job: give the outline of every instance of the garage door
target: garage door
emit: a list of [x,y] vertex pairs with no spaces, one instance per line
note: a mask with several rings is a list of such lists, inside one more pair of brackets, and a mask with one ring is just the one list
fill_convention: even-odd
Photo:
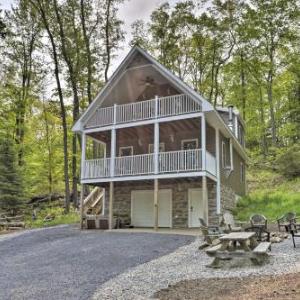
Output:
[[[149,190],[140,190],[138,191],[132,191],[131,212],[131,222],[133,226],[140,227],[154,227],[154,205],[153,207],[154,199],[154,192]],[[171,190],[159,190],[158,197],[158,223],[159,227],[171,227],[172,223],[172,194]]]

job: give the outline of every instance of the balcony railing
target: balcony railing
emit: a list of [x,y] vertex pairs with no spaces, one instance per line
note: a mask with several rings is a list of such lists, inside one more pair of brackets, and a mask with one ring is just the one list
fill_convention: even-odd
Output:
[[185,94],[181,94],[177,95],[164,97],[143,101],[103,108],[98,108],[92,117],[88,120],[86,128],[108,126],[114,124],[119,124],[139,121],[178,115],[201,111],[202,109],[201,105]]
[[[201,171],[203,170],[202,165],[202,149],[195,149],[193,150],[185,150],[166,152],[160,152],[158,155],[158,174],[165,174]],[[122,157],[116,157],[114,165],[114,177],[137,176],[154,174],[155,167],[154,154],[146,154]],[[82,173],[82,179],[98,179],[111,177],[110,162],[110,158],[102,158],[100,159],[86,160],[84,164],[84,169]],[[206,161],[207,171],[216,176],[216,160],[214,156],[207,152],[206,153]]]

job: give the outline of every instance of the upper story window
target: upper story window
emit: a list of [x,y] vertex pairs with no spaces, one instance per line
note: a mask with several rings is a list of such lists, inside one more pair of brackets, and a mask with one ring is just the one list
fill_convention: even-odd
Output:
[[119,150],[119,154],[120,158],[122,156],[132,156],[133,154],[133,146],[127,146],[125,147],[120,147]]
[[[164,144],[163,142],[159,144],[159,152],[165,152],[165,142]],[[148,149],[149,153],[154,153],[154,144],[149,144],[149,148]]]
[[222,167],[225,169],[232,171],[233,169],[233,152],[232,154],[233,149],[232,145],[230,141],[230,139],[226,140],[227,141],[223,140],[222,143],[222,147],[221,151],[222,157],[221,156],[222,162]]

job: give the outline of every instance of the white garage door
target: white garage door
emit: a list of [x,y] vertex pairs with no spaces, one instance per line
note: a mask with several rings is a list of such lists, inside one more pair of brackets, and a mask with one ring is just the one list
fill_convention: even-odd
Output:
[[[131,222],[133,226],[140,227],[154,227],[154,192],[149,190],[140,190],[138,191],[132,191],[131,212]],[[172,194],[171,190],[159,190],[158,197],[158,223],[159,227],[171,227],[172,223]]]

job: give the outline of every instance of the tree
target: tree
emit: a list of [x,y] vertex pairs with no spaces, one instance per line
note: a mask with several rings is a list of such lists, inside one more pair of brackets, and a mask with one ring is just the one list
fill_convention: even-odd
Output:
[[23,193],[22,184],[21,180],[20,173],[17,167],[16,158],[12,139],[8,135],[4,137],[1,136],[0,141],[0,208],[3,210],[11,210],[14,215],[18,208],[22,203],[23,197]]

